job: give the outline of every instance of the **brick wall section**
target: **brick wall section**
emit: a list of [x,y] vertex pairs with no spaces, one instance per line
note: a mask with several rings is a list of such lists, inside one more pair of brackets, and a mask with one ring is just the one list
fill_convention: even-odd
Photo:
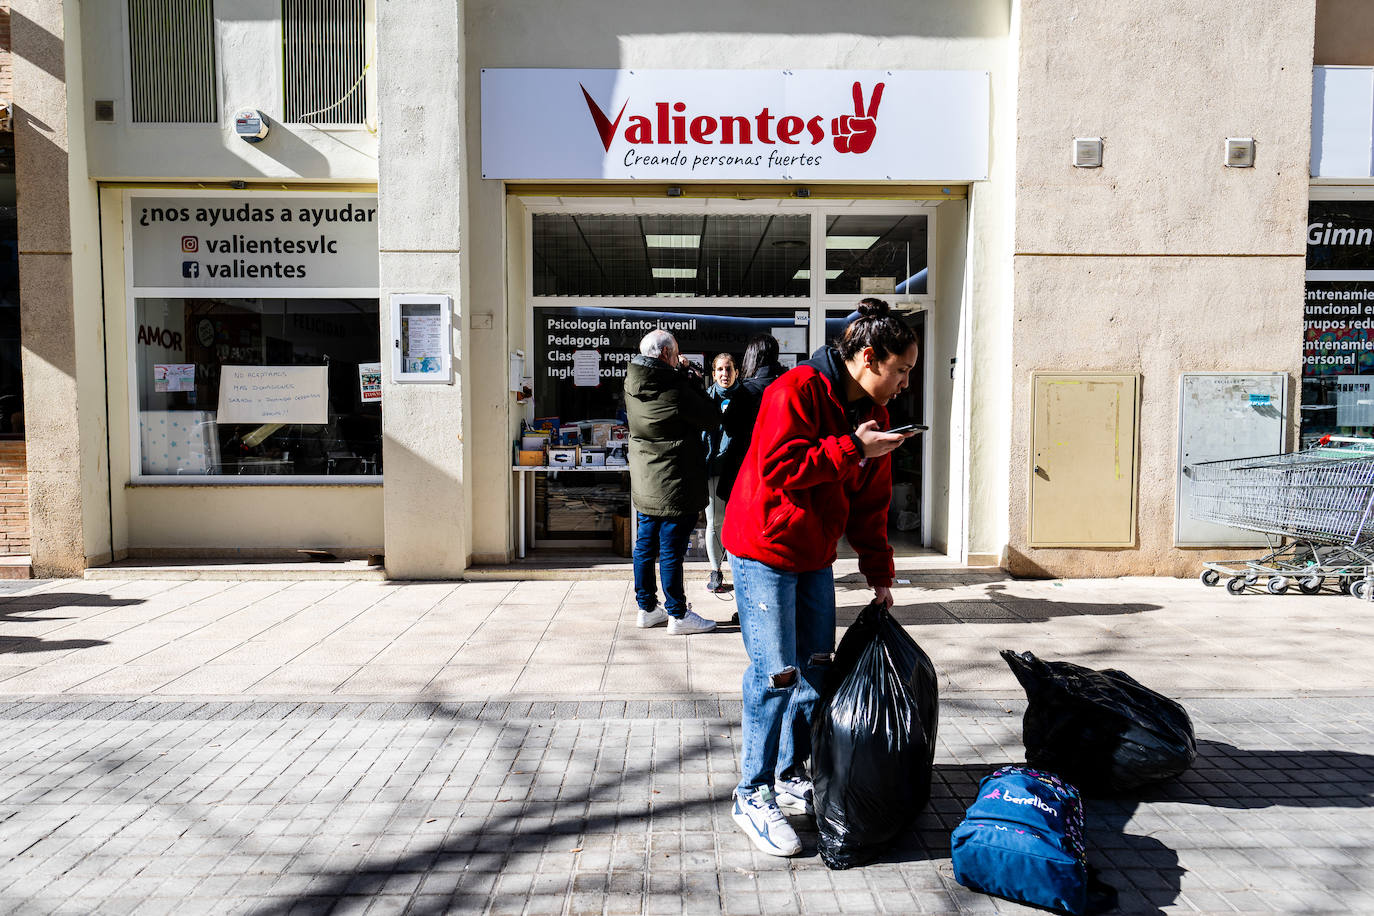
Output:
[[0,556],[28,555],[30,550],[30,534],[25,441],[21,440],[0,440]]

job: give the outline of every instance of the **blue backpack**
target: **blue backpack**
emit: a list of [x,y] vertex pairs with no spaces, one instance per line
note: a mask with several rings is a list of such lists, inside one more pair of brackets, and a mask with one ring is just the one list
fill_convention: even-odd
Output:
[[1040,907],[1079,915],[1087,910],[1089,880],[1083,836],[1083,809],[1078,791],[1054,775],[1024,767],[1010,766],[1001,768],[981,781],[976,799],[952,835],[952,862],[956,880],[968,888]]

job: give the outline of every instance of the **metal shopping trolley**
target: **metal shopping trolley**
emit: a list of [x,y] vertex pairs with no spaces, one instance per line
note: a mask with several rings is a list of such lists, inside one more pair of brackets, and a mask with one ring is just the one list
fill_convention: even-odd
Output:
[[1216,585],[1225,577],[1228,592],[1238,595],[1267,576],[1265,586],[1271,594],[1283,594],[1294,581],[1305,594],[1317,594],[1329,580],[1360,599],[1374,599],[1374,440],[1324,437],[1316,447],[1294,453],[1199,463],[1184,468],[1192,481],[1193,502],[1190,508],[1193,517],[1263,534],[1271,547],[1264,556],[1238,564],[1207,562],[1200,577],[1204,585]]

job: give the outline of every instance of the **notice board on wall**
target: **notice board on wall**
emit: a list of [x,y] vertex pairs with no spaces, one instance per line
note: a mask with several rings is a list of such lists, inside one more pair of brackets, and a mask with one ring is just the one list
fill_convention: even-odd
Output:
[[1224,373],[1202,372],[1182,374],[1180,384],[1179,446],[1176,498],[1175,546],[1265,546],[1264,535],[1190,517],[1192,479],[1185,473],[1186,466],[1204,462],[1283,453],[1285,447],[1287,375],[1283,373]]

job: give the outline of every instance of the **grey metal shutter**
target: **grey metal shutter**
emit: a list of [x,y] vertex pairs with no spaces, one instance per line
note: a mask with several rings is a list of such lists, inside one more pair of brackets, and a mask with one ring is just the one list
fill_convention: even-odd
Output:
[[128,0],[132,106],[132,120],[137,123],[217,123],[216,76],[212,0]]
[[359,81],[366,65],[365,0],[283,0],[284,81],[285,89],[285,121],[326,124],[363,124],[365,119],[365,91]]

